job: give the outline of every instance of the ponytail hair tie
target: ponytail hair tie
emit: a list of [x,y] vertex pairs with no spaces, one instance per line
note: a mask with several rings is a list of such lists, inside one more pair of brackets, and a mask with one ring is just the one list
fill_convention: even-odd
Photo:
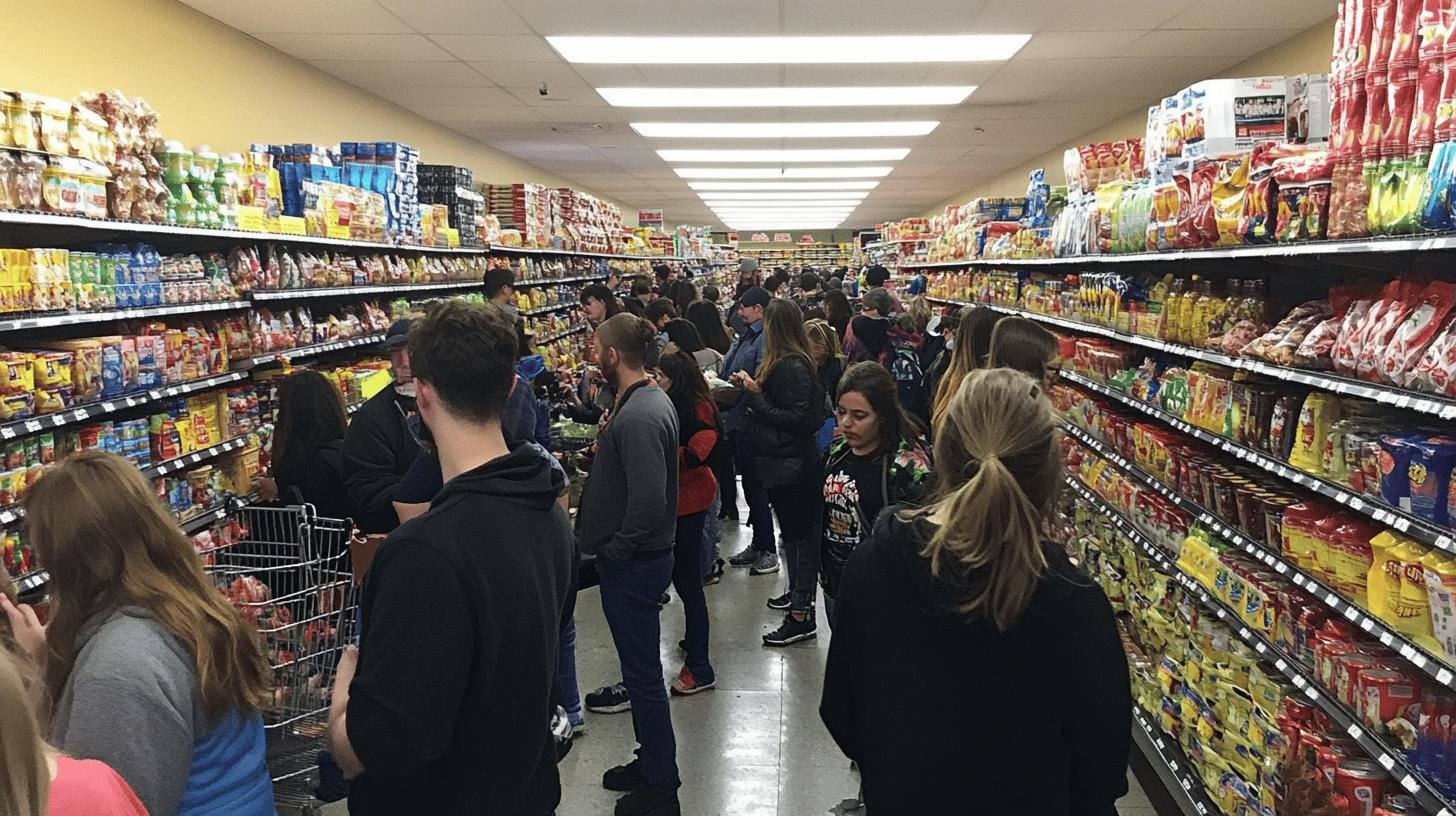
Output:
[[975,459],[969,460],[962,469],[962,474],[965,479],[969,480],[974,478],[981,468],[983,464],[994,461],[1000,461],[996,455],[993,454],[985,456],[979,460]]

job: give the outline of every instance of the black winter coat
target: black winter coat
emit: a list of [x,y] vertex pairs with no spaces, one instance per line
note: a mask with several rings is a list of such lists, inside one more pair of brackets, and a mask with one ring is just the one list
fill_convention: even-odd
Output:
[[320,517],[341,519],[353,517],[353,509],[344,484],[341,451],[343,440],[337,439],[320,444],[292,468],[277,468],[275,474],[280,499],[289,504],[300,502],[312,504]]
[[818,459],[813,437],[825,417],[825,391],[805,358],[796,355],[788,357],[779,362],[760,385],[760,392],[745,392],[755,464],[759,479],[766,489],[797,483],[811,475],[810,470]]
[[398,395],[393,387],[388,387],[364,403],[351,420],[342,449],[344,479],[356,523],[363,533],[389,533],[400,523],[392,503],[396,486],[413,463],[420,446],[406,426],[408,414],[415,411],[413,399]]

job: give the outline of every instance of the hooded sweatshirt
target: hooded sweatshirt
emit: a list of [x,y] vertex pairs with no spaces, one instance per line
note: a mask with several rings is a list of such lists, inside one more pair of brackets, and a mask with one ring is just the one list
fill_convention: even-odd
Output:
[[183,643],[141,606],[121,606],[99,613],[82,625],[76,637],[76,658],[52,718],[51,740],[58,749],[75,758],[103,760],[121,775],[154,816],[221,814],[244,816],[271,816],[274,812],[272,786],[266,763],[264,731],[260,715],[231,712],[212,722],[203,711],[194,660]]
[[1110,604],[1100,588],[1055,545],[1044,545],[1048,564],[1025,611],[1010,629],[1001,633],[987,618],[959,615],[952,586],[931,576],[928,560],[920,554],[927,542],[926,523],[896,518],[903,505],[881,515],[870,538],[850,556],[837,600],[820,714],[839,746],[861,766],[866,812],[880,816],[1023,813],[1041,816],[1115,816],[1114,801],[1127,791],[1126,773],[1131,731],[1129,672]]
[[555,749],[549,728],[561,623],[574,604],[575,556],[567,514],[556,502],[566,480],[533,446],[516,446],[511,452],[448,481],[426,513],[397,528],[377,553],[366,578],[361,599],[363,633],[358,672],[350,688],[347,721],[348,739],[366,770],[350,787],[350,813],[356,816],[409,813],[532,816],[552,814],[561,796]]

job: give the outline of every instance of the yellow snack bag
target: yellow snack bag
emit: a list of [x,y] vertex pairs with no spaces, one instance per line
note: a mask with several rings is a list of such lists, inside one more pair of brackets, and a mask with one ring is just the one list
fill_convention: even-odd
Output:
[[1290,464],[1308,473],[1323,475],[1325,439],[1329,434],[1331,425],[1339,420],[1341,412],[1341,403],[1338,397],[1321,392],[1312,392],[1306,398],[1299,415],[1294,442],[1289,458]]

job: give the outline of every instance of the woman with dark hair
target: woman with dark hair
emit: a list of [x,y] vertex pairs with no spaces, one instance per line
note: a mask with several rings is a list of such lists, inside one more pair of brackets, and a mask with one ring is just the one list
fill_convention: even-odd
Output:
[[[817,568],[820,583],[824,588],[827,620],[833,625],[834,605],[844,567],[852,552],[868,535],[881,509],[899,503],[917,504],[928,488],[930,477],[929,455],[923,444],[921,424],[900,405],[898,384],[889,372],[872,361],[851,365],[839,382],[836,409],[839,434],[831,444],[826,459],[823,486],[823,506]],[[801,607],[813,601],[812,592],[802,599]]]
[[258,491],[264,500],[278,499],[288,503],[312,504],[320,516],[331,518],[349,518],[352,512],[342,475],[341,449],[347,426],[346,414],[338,388],[324,375],[310,369],[300,369],[283,379],[277,387],[277,409],[272,444],[271,477],[260,480]]
[[697,289],[691,281],[684,279],[675,282],[671,285],[668,296],[674,303],[679,312],[684,312],[687,307],[699,299]]
[[927,384],[932,388],[933,399],[931,415],[933,429],[964,377],[974,370],[987,367],[993,330],[1002,316],[988,308],[979,306],[962,310],[954,334],[950,360],[944,371],[936,377],[936,382]]
[[700,369],[711,370],[717,375],[721,367],[723,356],[715,350],[706,347],[695,325],[687,320],[680,318],[674,318],[667,323],[664,328],[668,341],[674,343],[682,350],[692,356]]
[[1001,318],[996,324],[991,336],[989,362],[991,368],[1008,368],[1019,371],[1046,384],[1054,378],[1057,370],[1058,345],[1055,336],[1031,320],[1015,316]]
[[[1051,534],[1062,480],[1057,419],[1039,381],[1007,368],[974,371],[960,384],[941,418],[934,449],[936,490],[923,508],[888,508],[849,560],[838,587],[820,714],[836,742],[860,767],[867,813],[934,814],[976,790],[975,813],[1026,813],[1041,816],[1115,816],[1115,801],[1126,792],[1131,710],[1128,670],[1113,609],[1099,585],[1071,562]],[[947,700],[993,700],[993,705],[946,705]]]
[[702,300],[689,305],[684,317],[695,326],[704,345],[721,354],[726,354],[731,346],[731,340],[724,325],[721,312],[715,304]]
[[836,289],[830,289],[825,293],[823,305],[826,313],[827,322],[834,328],[842,343],[846,337],[850,321],[853,317],[854,313],[848,298],[842,290]]
[[717,412],[701,370],[691,356],[670,342],[659,360],[657,382],[666,391],[678,415],[679,433],[678,515],[673,548],[672,583],[684,607],[686,662],[671,686],[673,694],[690,695],[712,688],[716,682],[709,658],[709,619],[704,590],[705,565],[701,562],[705,520],[718,488],[708,459],[720,436]]
[[[765,307],[763,356],[755,373],[736,372],[732,379],[744,388],[754,462],[780,528],[789,561],[788,592],[769,601],[773,609],[788,609],[789,598],[805,584],[812,588],[814,575],[798,575],[798,551],[811,545],[818,480],[814,434],[823,420],[825,399],[816,371],[800,311],[794,303],[776,297]],[[787,614],[783,626],[763,638],[766,645],[781,646],[815,636],[812,618],[797,621]]]

